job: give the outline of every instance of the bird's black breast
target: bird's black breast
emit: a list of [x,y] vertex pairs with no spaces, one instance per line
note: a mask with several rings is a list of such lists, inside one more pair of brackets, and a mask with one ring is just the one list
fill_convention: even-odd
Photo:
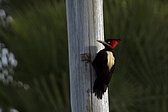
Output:
[[98,52],[92,64],[94,65],[92,66],[96,69],[100,69],[101,67],[101,69],[106,67],[107,65],[107,55],[106,51],[102,50]]
[[92,63],[97,75],[97,78],[101,78],[99,79],[106,84],[108,84],[111,78],[113,70],[114,70],[114,57],[112,52],[110,51],[102,50],[98,52],[93,62],[94,63]]

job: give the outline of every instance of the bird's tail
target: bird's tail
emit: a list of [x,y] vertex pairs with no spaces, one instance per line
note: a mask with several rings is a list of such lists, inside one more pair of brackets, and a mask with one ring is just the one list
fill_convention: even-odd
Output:
[[102,81],[99,80],[101,79],[96,79],[93,87],[93,93],[95,93],[95,97],[96,95],[98,99],[102,99],[102,95],[103,95],[107,88],[107,84],[106,86]]

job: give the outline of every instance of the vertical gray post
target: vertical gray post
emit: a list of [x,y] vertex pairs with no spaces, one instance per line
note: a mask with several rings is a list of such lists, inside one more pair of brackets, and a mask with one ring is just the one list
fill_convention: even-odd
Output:
[[92,61],[95,56],[96,52],[97,52],[104,47],[101,44],[97,43],[97,40],[104,40],[104,36],[103,17],[103,0],[66,0],[67,15],[68,33],[68,38],[69,58],[70,80],[71,103],[71,106],[72,112],[109,112],[108,95],[108,91],[103,95],[103,99],[102,100],[98,100],[92,92],[92,89],[96,75],[95,76],[94,71],[91,64],[81,61],[81,55],[79,54],[88,53],[92,56],[91,57]]

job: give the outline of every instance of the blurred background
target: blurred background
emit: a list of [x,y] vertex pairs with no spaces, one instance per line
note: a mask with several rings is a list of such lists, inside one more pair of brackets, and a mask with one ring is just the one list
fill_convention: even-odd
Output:
[[[0,0],[0,112],[70,112],[70,102],[68,64],[67,35],[66,20],[66,13],[65,0]],[[110,108],[110,112],[168,112],[168,41],[168,0],[104,0],[104,13],[105,37],[110,38],[115,37],[123,39],[115,51],[117,62],[116,68],[111,82],[109,88]]]

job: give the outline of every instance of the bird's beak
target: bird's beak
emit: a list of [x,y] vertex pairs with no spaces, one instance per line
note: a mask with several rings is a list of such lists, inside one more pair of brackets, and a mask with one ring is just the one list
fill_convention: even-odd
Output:
[[109,44],[103,41],[99,40],[97,40],[98,42],[103,44],[105,46],[111,47]]

